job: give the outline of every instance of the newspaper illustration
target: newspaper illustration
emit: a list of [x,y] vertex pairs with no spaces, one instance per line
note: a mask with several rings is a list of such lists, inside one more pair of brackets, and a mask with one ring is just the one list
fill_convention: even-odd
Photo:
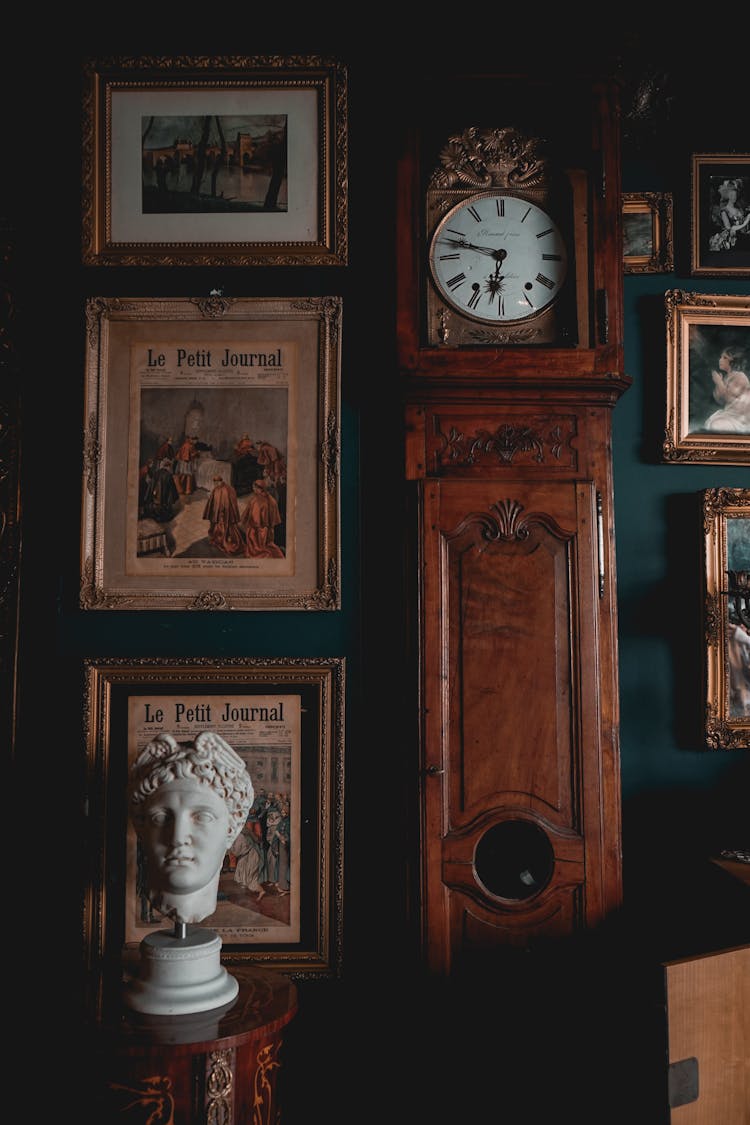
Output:
[[126,569],[128,574],[177,577],[222,572],[256,577],[281,577],[295,575],[297,443],[296,414],[297,345],[290,341],[220,343],[186,338],[181,341],[152,341],[131,345],[127,493]]

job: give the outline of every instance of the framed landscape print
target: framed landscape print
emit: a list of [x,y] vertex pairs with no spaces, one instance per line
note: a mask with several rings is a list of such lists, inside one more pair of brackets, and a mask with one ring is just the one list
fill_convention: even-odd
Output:
[[750,489],[714,488],[703,492],[705,588],[706,677],[706,743],[712,749],[750,749]]
[[113,659],[85,660],[84,711],[87,767],[86,796],[91,834],[86,851],[90,863],[84,907],[86,950],[92,1009],[101,1012],[110,1001],[116,1004],[124,977],[137,967],[141,939],[158,929],[172,930],[174,923],[159,916],[144,893],[140,877],[144,859],[127,808],[128,776],[134,759],[159,735],[169,734],[178,744],[190,744],[202,730],[220,735],[245,762],[255,795],[244,829],[223,858],[215,912],[200,923],[222,938],[222,962],[275,966],[294,976],[331,977],[340,973],[342,937],[344,659]]
[[347,70],[342,64],[317,56],[196,56],[107,58],[87,61],[84,68],[82,261],[87,265],[343,265],[347,262],[348,175]]
[[84,465],[80,604],[83,609],[338,609],[340,604],[340,533],[339,526],[341,298],[336,297],[284,299],[210,297],[206,299],[147,299],[91,298],[87,303]]
[[623,255],[624,273],[629,274],[671,272],[673,268],[673,200],[671,194],[665,193],[644,192],[640,193],[623,193]]
[[691,275],[711,277],[750,277],[750,154],[697,153],[693,155],[691,167]]
[[670,290],[665,295],[667,338],[667,418],[663,451],[664,460],[686,462],[712,462],[718,464],[750,464],[750,296],[726,296]]

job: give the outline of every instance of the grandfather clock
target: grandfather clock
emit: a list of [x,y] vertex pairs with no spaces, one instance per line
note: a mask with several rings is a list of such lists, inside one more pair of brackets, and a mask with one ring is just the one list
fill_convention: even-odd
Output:
[[616,596],[611,448],[611,412],[630,381],[623,373],[621,209],[618,87],[613,81],[592,76],[444,75],[420,83],[402,139],[397,175],[398,355],[405,397],[407,475],[418,547],[412,568],[419,609],[415,633],[420,699],[420,907],[424,957],[429,970],[445,975],[499,947],[527,948],[597,926],[621,902],[621,859]]

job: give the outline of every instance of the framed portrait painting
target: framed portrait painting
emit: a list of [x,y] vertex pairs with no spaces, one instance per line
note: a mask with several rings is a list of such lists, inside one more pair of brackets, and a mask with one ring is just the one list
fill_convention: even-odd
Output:
[[244,828],[225,855],[221,866],[215,911],[200,923],[221,937],[223,963],[278,967],[293,976],[330,977],[339,974],[342,948],[344,659],[114,659],[85,660],[84,713],[87,769],[85,794],[90,832],[84,913],[87,977],[91,984],[90,1007],[99,1013],[118,1000],[124,979],[136,970],[141,940],[150,933],[174,928],[152,905],[143,879],[144,859],[129,813],[127,792],[130,770],[137,756],[158,737],[167,735],[182,746],[189,746],[203,730],[220,736],[243,759],[253,786],[253,801]]
[[667,338],[667,415],[663,452],[664,460],[678,462],[712,462],[718,464],[750,464],[750,296],[693,293],[670,289],[665,295]]
[[669,193],[642,192],[638,193],[623,193],[623,264],[625,274],[671,272],[674,266],[673,251],[673,196]]
[[705,666],[706,700],[706,743],[712,749],[750,749],[750,489],[714,488],[703,492],[706,651]]
[[213,297],[148,299],[90,298],[87,303],[84,464],[80,602],[82,609],[336,609],[340,606],[339,461],[339,402],[342,305],[339,297],[285,299]]
[[697,153],[692,156],[691,173],[691,275],[711,277],[750,277],[750,154]]
[[84,65],[82,261],[87,265],[342,265],[347,263],[347,69],[340,63],[317,56],[196,56],[107,58],[90,60]]

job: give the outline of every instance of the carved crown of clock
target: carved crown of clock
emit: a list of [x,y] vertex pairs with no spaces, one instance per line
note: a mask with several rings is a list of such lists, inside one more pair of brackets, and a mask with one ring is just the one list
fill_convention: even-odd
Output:
[[564,236],[552,215],[559,178],[551,171],[543,138],[526,136],[513,127],[482,129],[473,126],[449,138],[428,181],[426,195],[430,277],[427,286],[427,335],[430,346],[521,345],[554,341],[559,331],[553,310],[568,274],[568,253]]

